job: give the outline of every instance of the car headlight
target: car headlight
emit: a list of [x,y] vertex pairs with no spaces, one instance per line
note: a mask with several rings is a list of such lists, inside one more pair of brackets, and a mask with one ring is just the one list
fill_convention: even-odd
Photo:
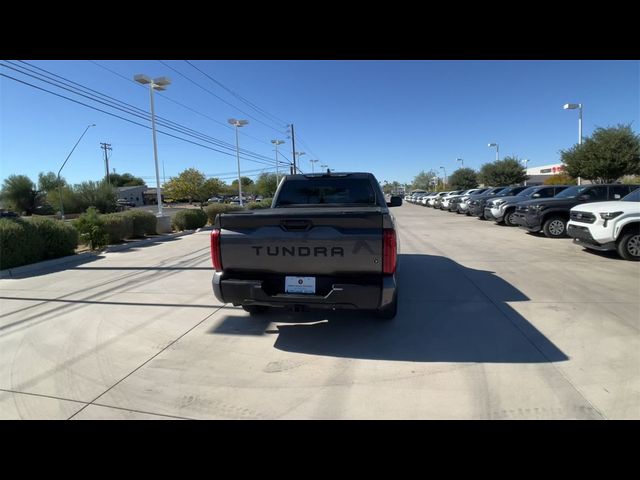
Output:
[[614,212],[603,212],[599,214],[602,219],[605,220],[609,220],[613,219],[617,217],[623,213],[622,211],[618,211]]
[[498,207],[507,202],[504,200],[497,200],[495,201],[494,201],[492,206],[494,207]]
[[540,211],[544,210],[547,206],[543,204],[539,204],[537,205],[533,205],[531,208],[536,211]]

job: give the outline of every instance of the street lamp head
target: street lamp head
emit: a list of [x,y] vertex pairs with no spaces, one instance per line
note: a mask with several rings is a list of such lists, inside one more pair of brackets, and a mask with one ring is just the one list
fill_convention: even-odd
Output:
[[249,123],[247,120],[239,120],[232,118],[230,119],[228,119],[228,124],[229,123],[237,127],[241,127]]
[[279,145],[285,143],[283,140],[271,140],[271,144],[272,143],[276,145]]
[[146,75],[142,74],[137,74],[135,75],[134,76],[134,80],[139,83],[143,84],[147,84],[152,83],[152,81],[150,77]]
[[167,85],[171,84],[171,80],[167,77],[165,76],[161,76],[163,77],[158,77],[154,79],[153,78],[153,83],[158,86],[162,87],[166,87]]
[[489,142],[488,147],[496,147],[497,145],[497,143],[490,143]]
[[569,103],[568,103],[563,106],[563,109],[567,110],[570,109],[576,109],[581,108],[581,104]]

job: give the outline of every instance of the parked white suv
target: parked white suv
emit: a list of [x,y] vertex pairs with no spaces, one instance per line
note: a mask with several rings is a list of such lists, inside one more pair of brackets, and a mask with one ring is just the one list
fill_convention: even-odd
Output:
[[570,210],[570,220],[567,226],[567,234],[574,238],[574,242],[582,246],[601,251],[616,250],[621,257],[627,260],[640,260],[640,188],[627,195],[619,201],[600,202],[577,205]]

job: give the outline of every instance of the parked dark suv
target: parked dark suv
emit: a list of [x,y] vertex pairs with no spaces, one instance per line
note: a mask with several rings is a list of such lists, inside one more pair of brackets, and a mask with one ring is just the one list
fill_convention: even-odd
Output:
[[514,196],[499,196],[492,200],[487,201],[485,208],[485,217],[488,219],[493,219],[498,223],[503,223],[508,226],[514,226],[513,217],[518,203],[530,200],[549,198],[553,197],[570,186],[564,185],[543,185],[539,186],[533,186],[526,188]]
[[514,223],[532,232],[538,232],[543,231],[547,237],[556,238],[566,236],[566,227],[570,217],[570,209],[578,204],[604,201],[619,200],[640,186],[638,185],[608,184],[610,185],[587,185],[573,186],[562,191],[552,198],[525,201],[518,204],[513,219]]

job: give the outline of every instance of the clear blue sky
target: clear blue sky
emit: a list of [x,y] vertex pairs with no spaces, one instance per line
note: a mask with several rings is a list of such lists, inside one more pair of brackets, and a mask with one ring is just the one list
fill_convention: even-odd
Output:
[[[286,139],[280,150],[291,160],[291,141],[286,138],[286,123],[294,122],[297,140],[295,150],[307,152],[301,159],[301,169],[311,172],[310,159],[318,159],[338,171],[372,171],[379,180],[410,182],[419,171],[445,167],[448,175],[458,167],[457,158],[463,158],[465,166],[476,168],[495,159],[495,153],[486,143],[499,142],[501,156],[512,155],[530,159],[529,167],[560,161],[559,151],[577,142],[578,111],[563,111],[563,103],[584,103],[584,136],[590,135],[596,127],[632,122],[636,132],[640,119],[640,61],[192,61],[200,70],[280,120],[262,115],[182,60],[163,61],[188,79],[157,61],[96,61],[116,74],[88,61],[28,61],[30,68],[38,67],[149,112],[149,92],[130,80],[135,73],[170,77],[172,83],[164,93],[155,95],[157,115],[229,144],[231,149],[205,144],[227,152],[229,156],[159,134],[158,141],[161,180],[163,162],[167,179],[192,166],[210,175],[215,174],[230,182],[236,168],[234,131],[227,123],[227,118],[247,118],[250,124],[240,130],[240,146],[268,160],[276,157],[270,139]],[[36,182],[39,171],[57,171],[86,126],[94,122],[61,173],[70,183],[101,179],[105,171],[100,141],[112,144],[110,164],[119,173],[128,172],[144,178],[149,186],[156,186],[151,131],[0,76],[0,181],[12,174],[26,174]],[[148,120],[135,118],[2,66],[0,72],[148,125]],[[244,158],[241,167],[255,175],[272,165],[252,162]],[[168,100],[182,103],[199,114]],[[188,78],[210,91],[198,88]]]

